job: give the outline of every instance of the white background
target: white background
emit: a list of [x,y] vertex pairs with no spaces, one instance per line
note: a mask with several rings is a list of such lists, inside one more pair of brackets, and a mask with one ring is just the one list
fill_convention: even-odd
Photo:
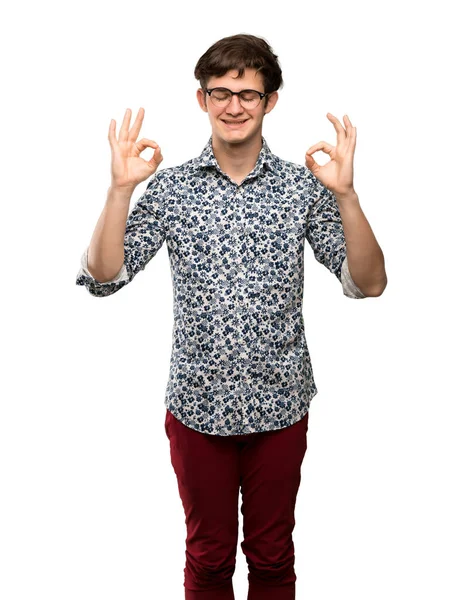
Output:
[[[109,121],[114,118],[119,129],[126,108],[147,110],[140,136],[155,139],[162,147],[165,169],[199,155],[211,134],[208,116],[198,108],[193,70],[199,57],[219,38],[243,32],[265,37],[279,57],[285,82],[276,108],[265,118],[263,134],[274,154],[303,165],[306,149],[323,139],[335,145],[337,136],[325,113],[348,115],[357,129],[354,188],[385,256],[389,284],[382,297],[354,300],[344,296],[338,280],[306,250],[304,310],[307,338],[319,392],[311,404],[308,443],[296,508],[295,546],[298,600],[449,599],[448,571],[450,538],[448,340],[448,104],[448,35],[441,2],[394,2],[222,3],[80,2],[22,2],[0,14],[3,90],[1,97],[3,367],[0,422],[0,595],[3,600],[104,600],[184,599],[185,519],[164,427],[164,392],[169,372],[172,326],[172,286],[166,244],[131,284],[108,298],[95,298],[75,283],[80,257],[90,239],[105,201],[110,179]],[[247,598],[247,568],[242,550],[242,513],[234,585],[236,600]],[[132,197],[132,206],[148,185],[143,181]],[[329,159],[321,153],[314,156],[321,165]]]

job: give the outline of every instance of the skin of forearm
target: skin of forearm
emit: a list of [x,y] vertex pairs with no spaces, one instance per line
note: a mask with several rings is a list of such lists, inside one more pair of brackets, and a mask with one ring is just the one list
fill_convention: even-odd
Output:
[[98,282],[106,282],[112,280],[119,272],[124,262],[124,238],[131,197],[135,188],[118,188],[111,186],[108,189],[105,205],[95,228],[88,250],[88,270]]
[[387,284],[384,256],[369,223],[362,210],[356,193],[347,198],[336,197],[341,215],[346,243],[349,269],[353,281],[366,296],[378,296],[382,294]]

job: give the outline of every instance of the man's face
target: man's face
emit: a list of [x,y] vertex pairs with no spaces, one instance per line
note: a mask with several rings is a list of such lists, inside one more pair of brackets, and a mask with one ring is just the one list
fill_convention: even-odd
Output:
[[[230,103],[224,107],[219,107],[213,104],[209,95],[205,97],[201,87],[197,92],[197,98],[200,106],[209,116],[214,139],[227,143],[237,144],[249,141],[256,136],[261,137],[263,116],[271,111],[278,99],[278,92],[273,92],[270,96],[266,107],[264,97],[256,108],[250,109],[242,106],[237,95],[232,96]],[[254,69],[245,69],[243,78],[237,78],[238,70],[229,71],[222,77],[213,77],[208,81],[207,88],[223,87],[235,92],[250,89],[264,93],[263,76]],[[246,121],[239,125],[240,121]]]

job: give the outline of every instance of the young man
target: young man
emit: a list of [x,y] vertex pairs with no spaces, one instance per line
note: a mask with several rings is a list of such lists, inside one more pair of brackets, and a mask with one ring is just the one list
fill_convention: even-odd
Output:
[[[300,482],[300,469],[305,452],[310,401],[317,394],[304,329],[302,312],[304,243],[308,239],[317,260],[339,279],[344,294],[353,299],[379,296],[387,285],[383,254],[361,209],[353,184],[353,159],[357,132],[346,117],[343,125],[332,115],[327,115],[337,131],[337,148],[322,142],[307,150],[306,167],[282,160],[271,152],[262,134],[263,118],[275,107],[283,78],[276,56],[265,40],[249,35],[235,35],[218,41],[198,61],[194,76],[201,82],[196,99],[211,121],[212,135],[199,157],[157,172],[127,218],[130,200],[136,185],[154,173],[162,160],[161,148],[150,139],[137,140],[145,111],[141,108],[130,130],[131,110],[127,110],[117,139],[113,120],[108,133],[112,152],[112,180],[107,200],[75,282],[95,296],[109,296],[129,284],[167,240],[174,290],[174,328],[169,380],[166,391],[166,433],[170,441],[171,458],[186,516],[185,598],[193,600],[234,599],[232,581],[235,565],[238,534],[238,498],[241,489],[244,539],[242,546],[249,567],[249,600],[295,598],[294,546],[292,536],[296,498]],[[325,166],[318,166],[311,155],[322,149],[332,158]],[[156,150],[148,162],[138,156],[148,146]]]

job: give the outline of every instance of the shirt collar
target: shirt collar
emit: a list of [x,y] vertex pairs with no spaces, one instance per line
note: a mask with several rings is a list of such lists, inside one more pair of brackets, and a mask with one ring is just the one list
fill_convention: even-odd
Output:
[[[276,171],[278,167],[277,157],[272,153],[264,137],[262,135],[262,146],[255,166],[251,173],[253,175],[258,175],[263,169],[264,165],[272,171]],[[208,142],[200,155],[197,159],[197,167],[214,167],[222,172],[213,151],[212,142],[212,135],[211,135]]]

